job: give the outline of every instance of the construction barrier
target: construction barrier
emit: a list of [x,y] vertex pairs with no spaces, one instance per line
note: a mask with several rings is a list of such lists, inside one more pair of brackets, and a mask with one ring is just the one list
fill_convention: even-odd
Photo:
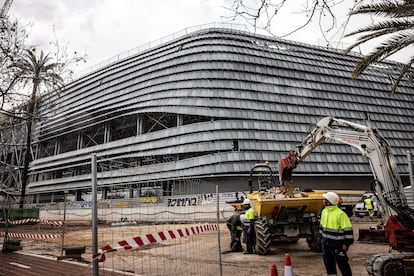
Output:
[[[43,240],[46,239],[51,239],[60,238],[63,236],[60,234],[47,234],[41,233],[43,234],[29,233],[16,233],[8,231],[9,232],[0,232],[0,236],[2,237],[7,235],[8,238],[18,238],[39,239]],[[23,218],[25,219],[13,220],[2,220],[1,219],[0,224],[6,224],[15,226],[20,225],[31,223],[37,223],[51,225],[55,226],[59,226],[59,227],[64,225],[64,221],[52,221],[44,220],[36,218]]]
[[218,224],[205,224],[181,229],[162,231],[157,233],[138,236],[130,239],[121,241],[111,245],[107,245],[100,248],[96,254],[93,254],[93,259],[98,259],[99,263],[105,261],[105,253],[117,251],[122,251],[134,249],[148,245],[165,241],[194,235],[212,231],[218,231],[219,229]]
[[35,223],[48,224],[57,226],[61,226],[65,223],[62,221],[52,221],[35,218],[24,218],[26,219],[12,220],[2,220],[1,219],[0,224],[8,224],[17,225],[31,223]]
[[[62,236],[63,235],[57,234],[39,234],[29,233],[31,234],[23,233],[16,233],[8,232],[7,235],[10,238],[20,238],[39,239],[50,239],[61,238]],[[0,236],[5,236],[6,234],[6,232],[0,232]]]

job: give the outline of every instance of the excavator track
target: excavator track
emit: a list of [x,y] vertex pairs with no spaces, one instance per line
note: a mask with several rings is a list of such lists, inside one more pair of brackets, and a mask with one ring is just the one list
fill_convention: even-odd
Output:
[[403,253],[385,253],[377,254],[373,255],[368,258],[366,270],[370,276],[414,276],[414,252],[405,252]]

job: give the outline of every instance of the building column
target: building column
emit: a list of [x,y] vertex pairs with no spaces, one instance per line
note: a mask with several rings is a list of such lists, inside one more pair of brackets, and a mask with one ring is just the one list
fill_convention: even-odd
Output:
[[77,148],[78,150],[83,148],[83,136],[80,132],[78,135],[77,144]]
[[143,116],[140,114],[138,114],[137,117],[137,131],[136,129],[137,136],[142,134],[143,130]]
[[102,199],[101,197],[102,200],[107,199],[108,189],[109,188],[102,187]]
[[108,123],[104,125],[104,143],[106,143],[110,142],[111,138],[111,129],[109,123]]
[[178,114],[177,117],[177,126],[179,126],[183,125],[183,115],[182,114]]
[[60,142],[57,138],[55,141],[54,150],[54,155],[58,155],[60,152],[61,143]]

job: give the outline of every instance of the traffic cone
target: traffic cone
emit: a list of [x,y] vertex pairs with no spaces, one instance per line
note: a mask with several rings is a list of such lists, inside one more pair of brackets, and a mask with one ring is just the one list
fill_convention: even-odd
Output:
[[270,272],[270,276],[278,276],[277,269],[275,264],[272,264],[271,267]]
[[291,254],[287,253],[285,255],[285,263],[284,272],[284,276],[293,276],[293,271],[290,255]]

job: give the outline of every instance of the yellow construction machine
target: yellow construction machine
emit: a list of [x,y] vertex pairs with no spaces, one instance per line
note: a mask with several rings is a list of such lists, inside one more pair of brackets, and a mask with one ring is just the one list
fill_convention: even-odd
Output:
[[[278,183],[272,170],[268,163],[255,165],[251,170],[249,181],[250,192],[247,196],[256,212],[255,228],[256,236],[255,253],[261,255],[269,254],[271,244],[279,242],[296,242],[301,238],[306,238],[308,244],[312,251],[321,252],[321,245],[318,231],[319,227],[318,216],[323,206],[323,201],[322,192],[303,192],[298,189],[288,185],[283,186]],[[241,209],[242,201],[235,201],[227,202],[237,209]],[[256,191],[252,190],[257,187]]]

